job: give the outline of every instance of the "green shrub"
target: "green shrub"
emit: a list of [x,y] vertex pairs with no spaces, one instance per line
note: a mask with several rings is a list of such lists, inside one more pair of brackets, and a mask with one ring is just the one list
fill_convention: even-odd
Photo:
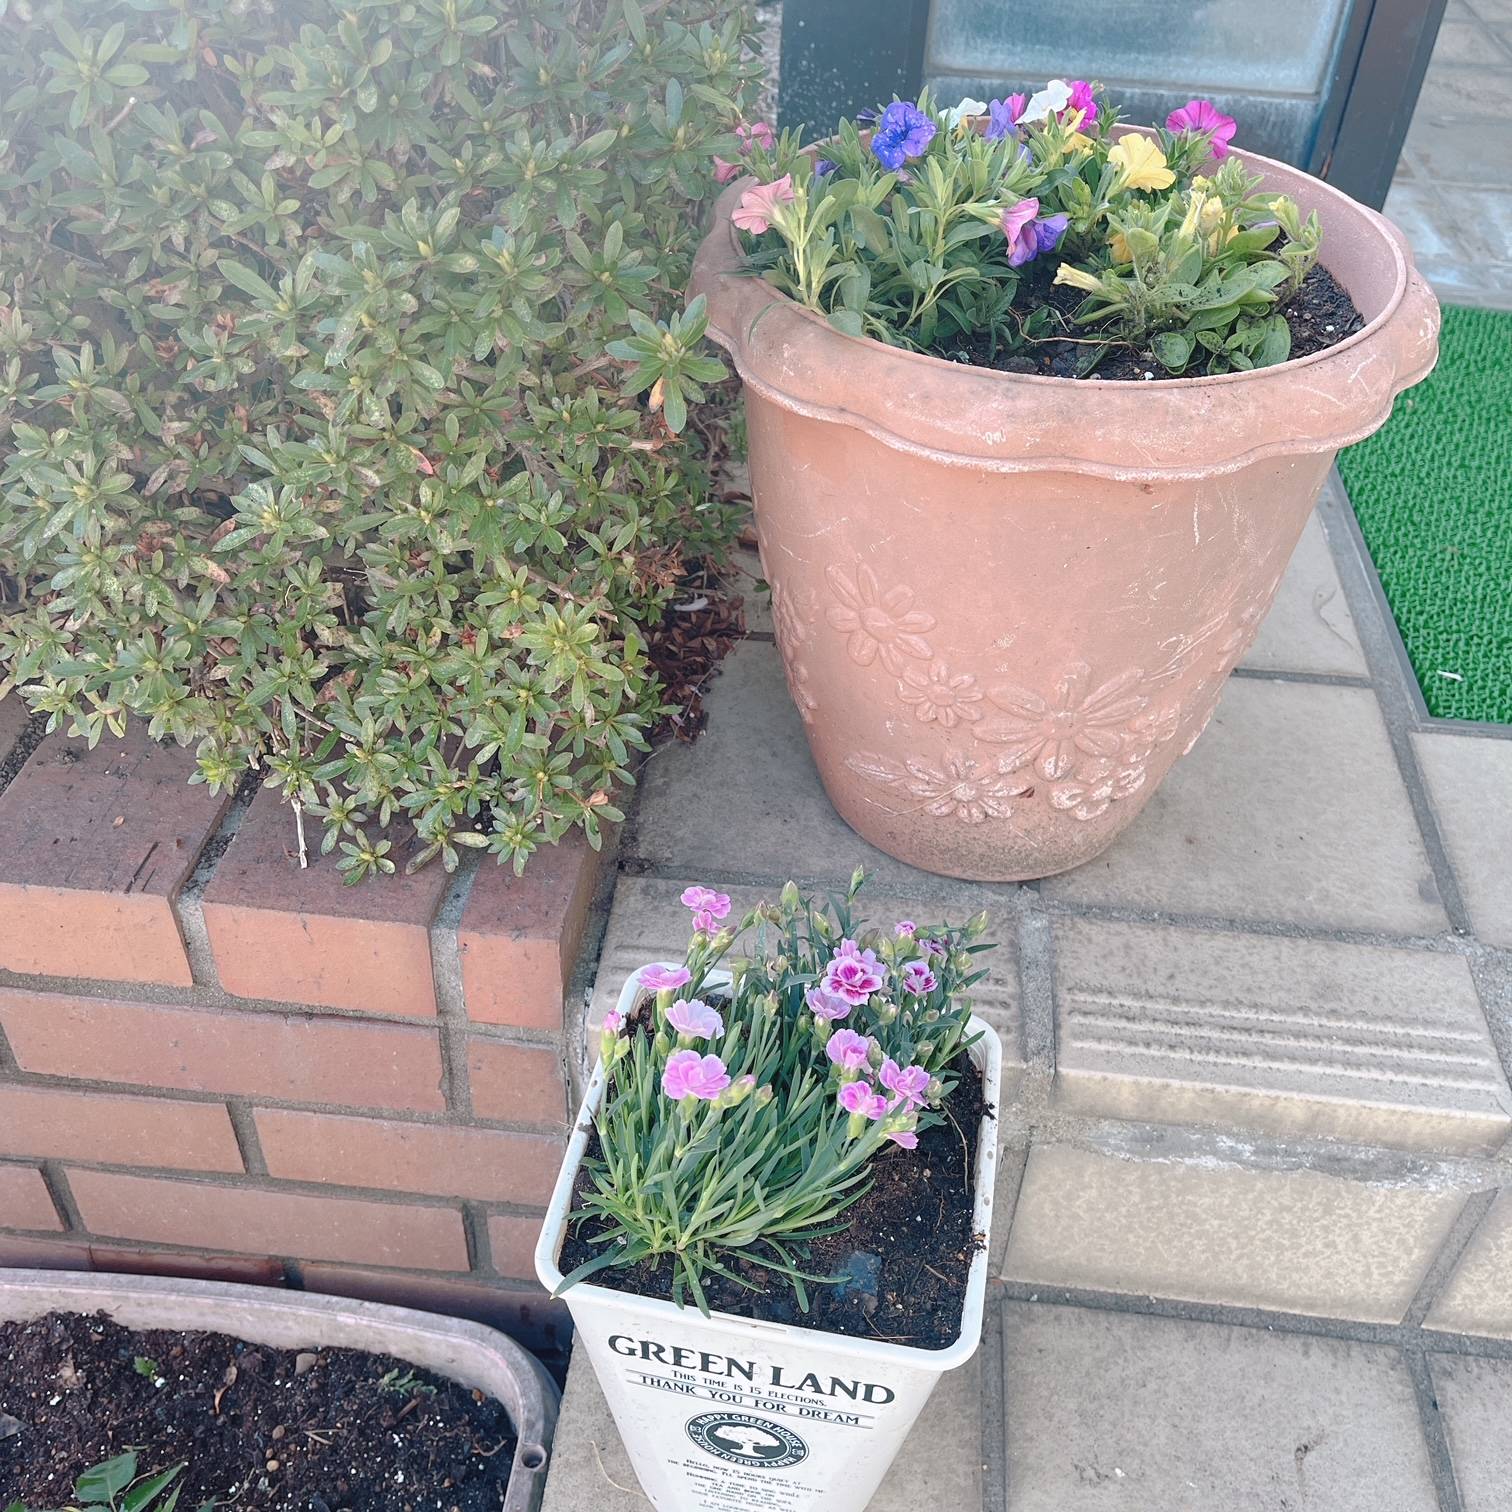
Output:
[[408,817],[423,841],[411,865],[470,846],[515,860],[580,825],[595,844],[660,702],[643,647],[688,558],[721,553],[733,530],[729,511],[711,500],[698,443],[675,430],[723,369],[700,351],[702,312],[679,308],[715,152],[729,153],[752,71],[744,11],[691,0],[0,0],[0,689],[91,742],[135,719],[198,753],[197,779],[225,789],[255,767],[324,825],[350,880],[394,868],[384,830]]

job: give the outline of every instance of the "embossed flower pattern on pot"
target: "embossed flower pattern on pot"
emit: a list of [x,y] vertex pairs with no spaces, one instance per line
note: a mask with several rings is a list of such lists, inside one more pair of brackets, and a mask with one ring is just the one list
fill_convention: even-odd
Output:
[[872,568],[860,562],[852,576],[832,564],[826,568],[826,577],[837,602],[829,606],[825,614],[829,625],[847,637],[847,652],[857,665],[870,666],[879,659],[888,672],[900,677],[909,660],[929,661],[933,655],[924,635],[936,626],[934,616],[913,608],[914,592],[902,584],[883,591]]
[[979,824],[989,818],[1007,819],[1012,811],[1012,801],[1032,791],[1022,782],[997,772],[963,753],[946,751],[940,768],[913,757],[899,762],[880,755],[858,753],[846,758],[846,767],[881,786],[898,787],[922,801],[922,811],[939,818],[953,818],[969,824]]
[[922,723],[937,722],[946,728],[953,728],[960,722],[972,723],[980,718],[982,695],[970,674],[951,675],[945,663],[936,661],[926,668],[910,666],[904,669],[898,690],[900,699],[913,710],[916,720]]
[[790,694],[804,724],[813,724],[819,705],[811,684],[811,676],[803,655],[817,616],[817,606],[813,592],[804,593],[783,587],[769,576],[771,587],[773,631],[784,666]]
[[1012,772],[1031,763],[1042,778],[1052,781],[1070,776],[1081,757],[1109,758],[1118,753],[1124,729],[1148,706],[1149,698],[1140,691],[1143,669],[1133,667],[1093,687],[1091,667],[1075,662],[1058,681],[1051,699],[1012,684],[988,688],[987,696],[1007,716],[980,721],[975,732],[981,739],[1008,747],[999,756],[999,770]]

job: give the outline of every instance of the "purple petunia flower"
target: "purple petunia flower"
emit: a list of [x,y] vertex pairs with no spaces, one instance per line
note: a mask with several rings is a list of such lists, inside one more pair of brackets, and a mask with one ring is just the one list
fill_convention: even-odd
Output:
[[924,939],[920,944],[925,954],[932,957],[945,958],[948,954],[948,943],[943,939],[936,937]]
[[655,992],[673,991],[691,981],[691,973],[685,966],[671,967],[658,964],[642,968],[639,974],[639,984],[644,988]]
[[905,990],[916,996],[923,996],[934,991],[938,984],[937,980],[926,959],[916,959],[903,967],[903,983]]
[[835,172],[838,166],[835,161],[825,158],[815,160],[814,167],[815,177],[825,177]]
[[896,1094],[898,1100],[905,1101],[912,1107],[923,1107],[931,1077],[926,1068],[916,1065],[901,1069],[893,1059],[886,1058],[880,1070],[879,1077],[884,1087]]
[[867,1082],[859,1080],[843,1084],[836,1095],[841,1108],[854,1115],[860,1115],[874,1121],[882,1119],[888,1111],[887,1100],[872,1089]]
[[848,1017],[853,1005],[843,997],[829,992],[822,986],[817,985],[807,990],[805,997],[805,1002],[816,1019],[835,1021]]
[[[1041,201],[1032,197],[1020,200],[1003,212],[1001,223],[1008,245],[1009,252],[1008,261],[1010,266],[1019,267],[1036,257],[1042,249],[1036,223]],[[1066,218],[1060,215],[1060,230],[1051,243],[1052,247],[1064,231]]]
[[1230,151],[1229,145],[1238,127],[1235,119],[1218,111],[1211,101],[1194,99],[1184,106],[1169,113],[1166,124],[1167,129],[1175,133],[1206,132],[1211,134],[1211,154],[1214,159],[1224,159]]
[[898,920],[895,926],[895,935],[900,938],[912,938],[916,932],[918,926],[913,920]]
[[1017,122],[1027,103],[1027,96],[1019,92],[1001,100],[990,100],[988,106],[989,122],[983,133],[986,140],[999,140],[1015,132]]
[[669,1058],[662,1075],[662,1091],[669,1098],[677,1102],[690,1097],[713,1102],[730,1084],[731,1080],[720,1057],[712,1054],[702,1056],[695,1050],[687,1049],[674,1052]]
[[704,914],[715,920],[721,920],[728,916],[731,908],[731,901],[729,895],[716,892],[702,886],[690,886],[681,893],[680,901],[697,915]]
[[1062,212],[1049,216],[1037,218],[1032,225],[1037,242],[1037,250],[1040,255],[1055,250],[1065,233],[1068,223],[1068,215]]
[[869,1064],[872,1040],[851,1030],[843,1029],[831,1036],[826,1047],[826,1053],[831,1062],[843,1070],[861,1070]]
[[871,150],[884,167],[893,171],[901,169],[905,163],[923,155],[937,131],[937,124],[914,104],[895,100],[884,111],[871,140]]
[[722,1034],[724,1029],[723,1019],[719,1012],[697,998],[690,1000],[677,1000],[666,1013],[667,1023],[680,1034],[695,1038],[711,1039]]

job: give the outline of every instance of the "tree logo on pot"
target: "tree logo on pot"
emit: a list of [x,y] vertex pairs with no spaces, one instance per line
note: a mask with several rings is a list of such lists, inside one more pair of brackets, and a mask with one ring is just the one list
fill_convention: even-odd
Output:
[[796,1465],[807,1457],[808,1447],[804,1440],[780,1423],[739,1412],[710,1412],[691,1418],[686,1425],[688,1435],[698,1447],[721,1459],[738,1465],[778,1469]]

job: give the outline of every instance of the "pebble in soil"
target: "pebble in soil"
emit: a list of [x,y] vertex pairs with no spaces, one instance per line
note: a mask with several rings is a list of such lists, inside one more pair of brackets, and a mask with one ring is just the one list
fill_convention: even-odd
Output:
[[504,1408],[490,1398],[391,1358],[350,1350],[282,1351],[211,1333],[131,1331],[100,1315],[52,1314],[32,1322],[0,1324],[0,1415],[18,1426],[0,1438],[0,1507],[16,1496],[32,1507],[63,1506],[79,1473],[132,1447],[145,1475],[185,1461],[179,1507],[188,1510],[211,1500],[225,1512],[492,1512],[501,1507],[516,1441]]

